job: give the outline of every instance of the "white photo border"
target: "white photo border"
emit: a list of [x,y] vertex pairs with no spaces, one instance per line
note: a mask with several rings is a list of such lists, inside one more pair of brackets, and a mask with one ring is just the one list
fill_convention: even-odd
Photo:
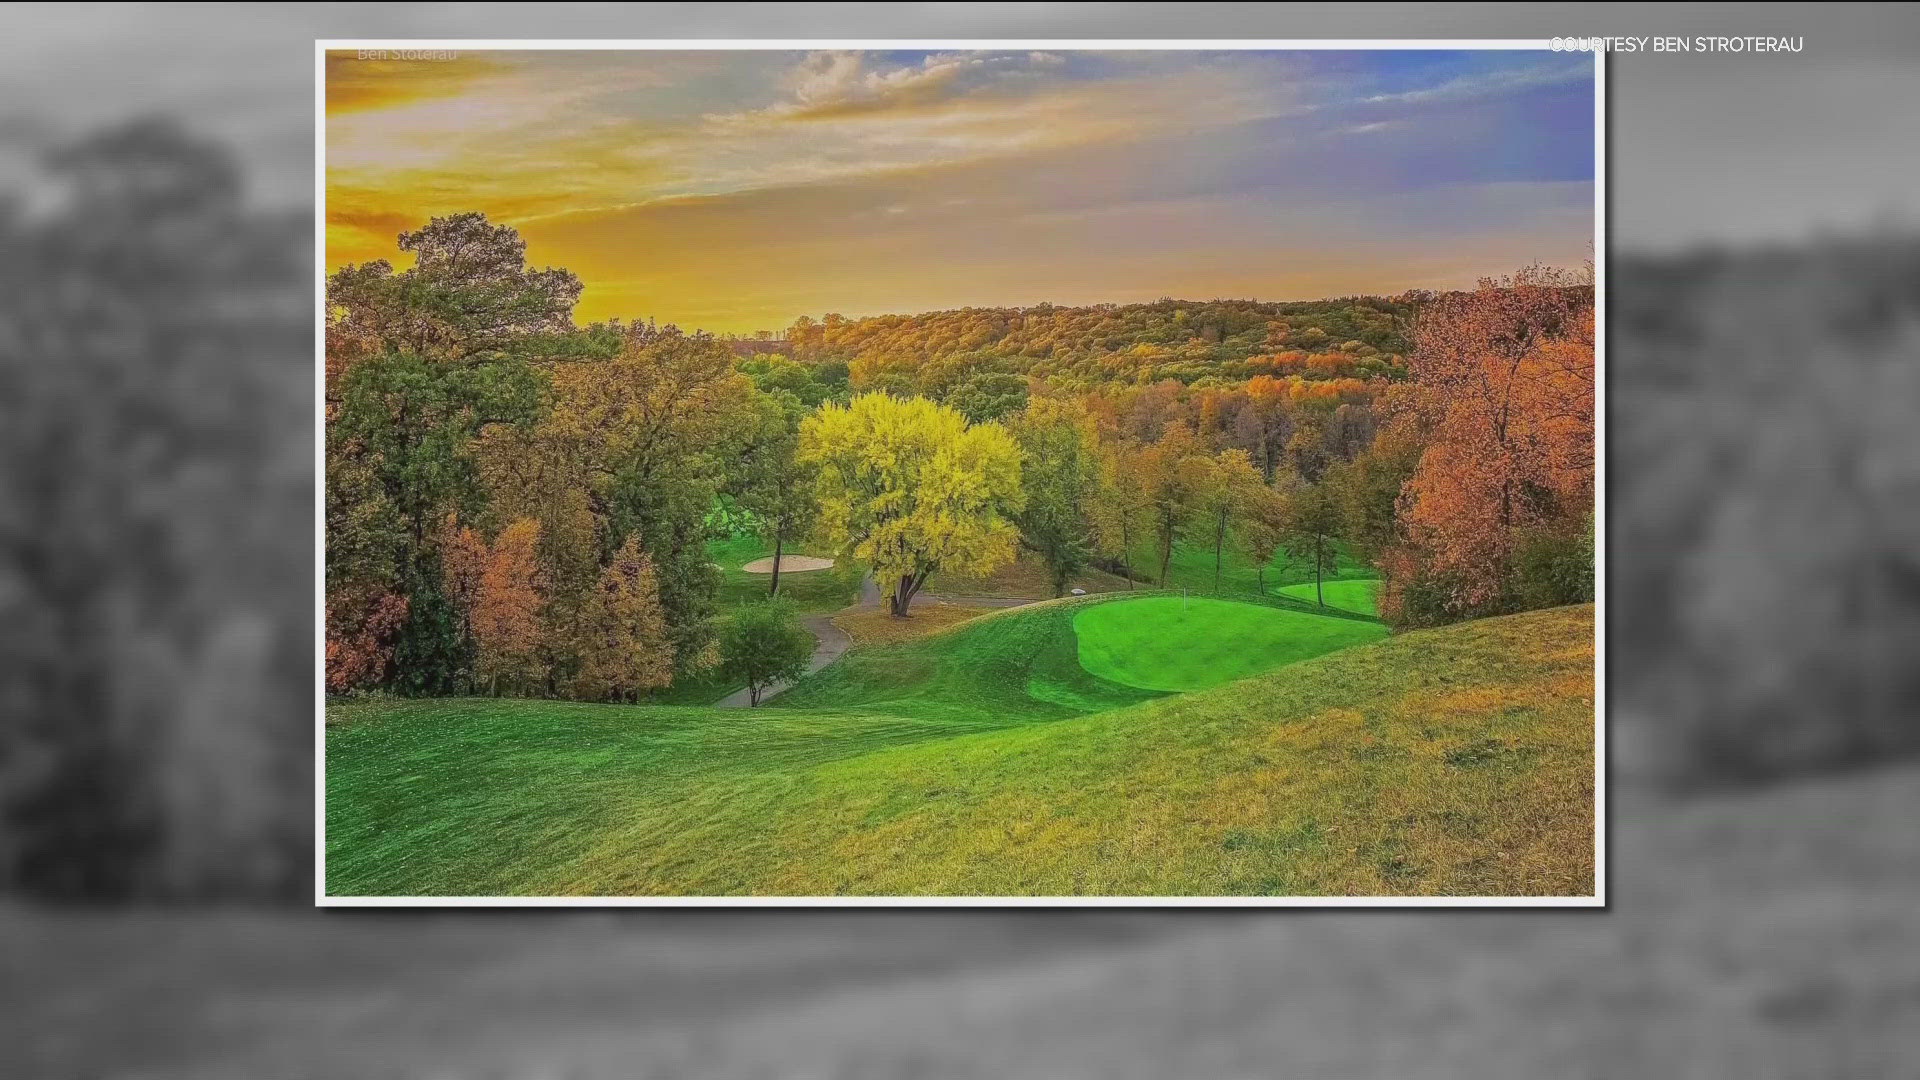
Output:
[[1295,896],[1033,896],[331,896],[326,893],[325,628],[325,450],[326,110],[326,55],[337,50],[566,51],[1103,51],[1559,51],[1549,39],[760,39],[548,40],[526,39],[317,39],[314,52],[315,266],[314,335],[315,453],[314,862],[314,904],[322,908],[885,908],[1080,908],[1461,909],[1465,908],[1604,909],[1609,906],[1607,752],[1607,411],[1607,202],[1606,53],[1594,50],[1594,197],[1595,379],[1599,405],[1595,436],[1594,892],[1587,896]]

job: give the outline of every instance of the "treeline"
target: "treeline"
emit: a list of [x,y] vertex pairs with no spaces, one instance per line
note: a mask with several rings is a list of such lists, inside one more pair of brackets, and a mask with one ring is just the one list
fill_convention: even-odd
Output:
[[851,319],[835,314],[800,318],[786,332],[786,347],[792,358],[809,363],[834,362],[847,364],[859,389],[925,391],[928,379],[949,385],[976,374],[1024,376],[1074,390],[1115,382],[1242,380],[1255,375],[1374,378],[1401,375],[1410,317],[1430,294],[1410,293],[1394,298],[1365,297],[1288,303],[1228,300],[1072,307],[980,308]]

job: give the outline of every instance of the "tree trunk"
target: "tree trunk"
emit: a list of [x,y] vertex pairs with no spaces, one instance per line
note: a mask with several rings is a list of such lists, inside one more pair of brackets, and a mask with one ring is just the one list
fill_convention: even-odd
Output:
[[1167,576],[1171,553],[1172,541],[1170,537],[1162,542],[1158,583],[1164,589],[1167,584]]
[[925,580],[926,574],[922,573],[905,575],[901,577],[890,599],[890,613],[897,618],[908,617],[911,601]]
[[775,536],[775,550],[773,556],[772,573],[769,596],[777,596],[778,591],[782,556],[783,552],[783,539],[782,530],[777,530]]
[[1322,582],[1323,557],[1322,552],[1322,538],[1316,533],[1315,540],[1315,568],[1316,600],[1318,605],[1324,607],[1324,600]]
[[1214,584],[1214,591],[1217,596],[1221,591],[1221,569],[1223,548],[1227,517],[1226,512],[1221,510],[1216,531],[1216,568]]
[[750,682],[749,686],[750,702],[750,707],[757,707],[760,700],[761,688],[759,684]]

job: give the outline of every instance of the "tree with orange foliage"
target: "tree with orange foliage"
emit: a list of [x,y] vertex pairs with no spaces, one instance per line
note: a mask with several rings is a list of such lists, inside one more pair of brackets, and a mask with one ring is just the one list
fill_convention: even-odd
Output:
[[327,690],[338,693],[384,681],[393,656],[393,638],[407,617],[408,605],[405,597],[392,593],[381,593],[359,604],[348,604],[344,597],[334,594],[328,595],[327,614],[328,631],[325,654]]
[[1386,556],[1383,613],[1391,620],[1407,624],[1442,622],[1511,610],[1515,604],[1510,577],[1521,532],[1546,527],[1582,528],[1592,508],[1594,475],[1594,299],[1590,281],[1566,272],[1534,266],[1508,278],[1482,281],[1477,290],[1438,299],[1419,319],[1407,400],[1428,425],[1429,439],[1419,464],[1400,494],[1398,514],[1406,544]]
[[1292,435],[1294,425],[1286,382],[1261,374],[1249,380],[1246,385],[1247,405],[1239,417],[1241,435],[1249,445],[1250,453],[1260,466],[1264,482],[1271,485],[1284,458],[1286,447]]
[[449,542],[447,554],[448,575],[457,593],[463,595],[476,651],[476,678],[497,694],[503,679],[510,688],[526,686],[543,678],[541,615],[544,599],[538,553],[541,531],[538,521],[521,518],[508,525],[490,545],[470,529],[463,529]]

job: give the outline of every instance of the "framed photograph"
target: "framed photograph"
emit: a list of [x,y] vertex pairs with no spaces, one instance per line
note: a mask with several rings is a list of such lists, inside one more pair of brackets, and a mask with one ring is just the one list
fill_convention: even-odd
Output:
[[322,41],[316,45],[320,609],[316,902],[322,905],[1604,906],[1605,896],[1604,54],[1532,41]]

